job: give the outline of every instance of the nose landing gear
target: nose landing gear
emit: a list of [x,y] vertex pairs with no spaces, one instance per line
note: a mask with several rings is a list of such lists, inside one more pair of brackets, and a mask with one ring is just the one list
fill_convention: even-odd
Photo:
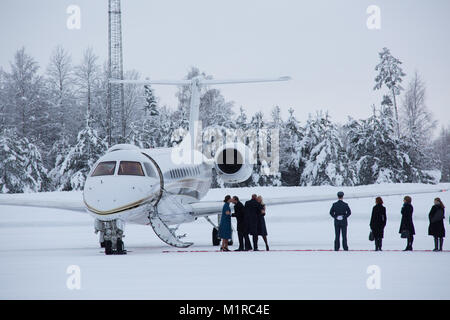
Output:
[[124,247],[123,238],[124,225],[122,221],[118,220],[105,221],[95,220],[95,233],[100,233],[99,237],[100,239],[100,246],[105,249],[105,255],[122,255],[127,253]]

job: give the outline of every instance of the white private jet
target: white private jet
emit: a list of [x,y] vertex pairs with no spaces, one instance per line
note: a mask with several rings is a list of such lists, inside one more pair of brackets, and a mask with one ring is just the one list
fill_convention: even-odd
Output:
[[[235,183],[247,180],[252,173],[253,161],[250,150],[245,144],[239,143],[225,144],[215,151],[215,159],[208,159],[195,147],[199,128],[195,125],[198,118],[200,98],[200,87],[209,85],[280,81],[287,81],[289,77],[268,79],[226,80],[212,80],[197,77],[190,80],[168,81],[111,80],[112,83],[146,85],[191,85],[189,133],[179,147],[169,148],[141,149],[133,145],[121,144],[111,147],[94,165],[86,180],[83,192],[83,206],[68,202],[33,199],[27,201],[22,198],[0,198],[0,205],[24,205],[87,211],[94,219],[95,232],[100,234],[100,245],[105,248],[105,254],[126,254],[123,241],[125,223],[150,225],[159,238],[169,245],[182,248],[192,246],[192,242],[183,242],[176,232],[180,224],[194,221],[199,217],[203,217],[213,225],[213,244],[218,244],[217,233],[218,227],[210,220],[209,216],[221,214],[223,201],[201,201],[211,187],[213,166],[225,182]],[[265,204],[270,205],[334,200],[336,195],[321,195],[312,197],[303,196],[278,198],[265,198]],[[351,198],[374,197],[373,193],[354,193],[345,197]],[[438,188],[426,188],[412,193],[432,193],[444,191]],[[401,190],[397,192],[387,192],[376,196],[404,194]]]

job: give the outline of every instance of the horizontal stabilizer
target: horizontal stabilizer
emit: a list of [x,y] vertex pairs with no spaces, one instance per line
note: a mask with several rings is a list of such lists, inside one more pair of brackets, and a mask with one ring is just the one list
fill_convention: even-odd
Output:
[[201,84],[207,85],[211,85],[232,84],[237,84],[254,83],[275,82],[283,81],[287,81],[291,80],[291,77],[287,76],[283,76],[285,77],[270,78],[266,78],[244,79],[225,79],[221,80],[219,79],[203,80],[202,79]]
[[183,85],[187,85],[191,84],[191,80],[126,80],[114,79],[110,79],[109,83],[118,84],[124,84],[145,85],[172,85],[176,86]]

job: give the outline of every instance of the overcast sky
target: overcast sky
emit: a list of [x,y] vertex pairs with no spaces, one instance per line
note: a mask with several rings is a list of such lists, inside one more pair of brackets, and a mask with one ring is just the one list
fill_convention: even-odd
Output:
[[[220,87],[226,99],[234,101],[236,112],[241,105],[251,112],[262,110],[267,116],[274,105],[281,106],[283,118],[287,117],[289,107],[293,107],[299,120],[304,121],[309,114],[321,109],[329,111],[334,120],[342,122],[349,116],[356,118],[369,116],[372,104],[380,104],[382,93],[373,91],[375,73],[374,68],[378,61],[378,52],[385,46],[403,62],[403,70],[407,73],[404,88],[416,69],[421,74],[427,85],[427,104],[441,124],[450,124],[450,0],[419,0],[373,1],[357,0],[317,0],[311,1],[283,0],[122,0],[122,17],[124,70],[137,69],[143,77],[182,79],[192,65],[217,78],[239,78],[290,75],[294,79],[287,83],[240,85]],[[79,62],[85,47],[92,46],[103,62],[107,57],[107,0],[0,0],[0,66],[7,70],[16,50],[22,46],[39,62],[43,72],[53,48],[59,43],[70,52],[75,63]],[[67,7],[73,4],[81,8],[81,30],[70,30],[66,28]],[[369,5],[378,5],[381,10],[381,30],[369,30],[366,25],[367,16],[366,10]],[[176,106],[175,89],[154,87],[161,103]]]

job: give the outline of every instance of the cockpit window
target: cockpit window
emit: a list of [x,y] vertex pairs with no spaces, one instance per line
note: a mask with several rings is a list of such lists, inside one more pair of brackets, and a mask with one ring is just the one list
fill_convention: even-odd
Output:
[[116,162],[114,161],[111,161],[107,162],[102,162],[98,164],[92,175],[92,177],[97,176],[103,176],[110,175],[114,175],[116,164]]
[[144,176],[144,173],[141,165],[139,162],[125,161],[121,161],[119,166],[118,175],[127,175],[140,176]]

